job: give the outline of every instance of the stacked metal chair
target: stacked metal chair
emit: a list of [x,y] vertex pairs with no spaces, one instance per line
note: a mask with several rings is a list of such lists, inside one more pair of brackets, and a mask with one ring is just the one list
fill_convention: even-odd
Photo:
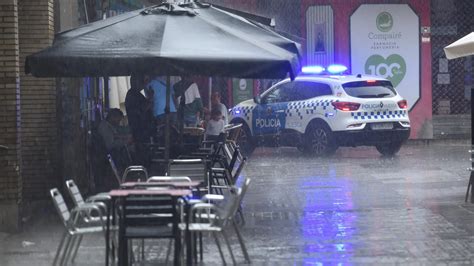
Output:
[[[74,261],[84,235],[97,234],[105,234],[106,227],[102,210],[97,204],[87,203],[74,207],[70,212],[61,194],[58,189],[55,188],[50,190],[50,193],[57,211],[65,228],[63,235],[57,249],[53,264],[54,265],[68,265],[69,260]],[[91,214],[93,213],[97,213],[98,220],[92,219]]]

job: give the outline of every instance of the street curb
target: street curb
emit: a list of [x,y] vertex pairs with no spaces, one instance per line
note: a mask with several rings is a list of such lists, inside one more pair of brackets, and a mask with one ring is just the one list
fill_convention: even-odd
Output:
[[458,146],[470,146],[471,144],[471,139],[410,139],[404,144],[407,145],[411,146],[428,145],[446,145],[451,146],[449,145]]

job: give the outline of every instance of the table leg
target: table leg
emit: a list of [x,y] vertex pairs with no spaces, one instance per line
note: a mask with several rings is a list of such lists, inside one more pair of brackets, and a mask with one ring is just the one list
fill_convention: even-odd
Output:
[[122,206],[122,210],[121,217],[119,217],[119,225],[118,248],[118,265],[120,266],[127,265],[127,249],[125,236],[124,215],[123,205],[123,201],[121,201]]
[[[181,236],[179,228],[178,228],[180,220],[179,222],[180,215],[177,212],[175,215],[173,229],[175,238],[174,241],[174,265],[178,266],[179,265],[180,265],[181,242]],[[177,199],[175,198],[173,198],[175,210],[176,210],[177,203]]]
[[109,244],[110,234],[110,211],[111,205],[110,203],[107,207],[107,211],[106,216],[107,214],[106,221],[106,249],[105,254],[106,252],[105,265],[108,266],[109,264],[109,255],[110,247],[109,249],[110,242]]

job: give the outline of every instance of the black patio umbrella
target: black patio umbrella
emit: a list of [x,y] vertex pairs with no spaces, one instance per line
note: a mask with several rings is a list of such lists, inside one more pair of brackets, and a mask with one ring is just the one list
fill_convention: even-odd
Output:
[[[166,76],[194,75],[248,78],[270,78],[275,79],[295,76],[299,71],[300,45],[254,22],[207,4],[193,2],[184,4],[165,3],[140,10],[130,12],[57,34],[52,46],[27,57],[25,64],[25,71],[37,77],[78,77],[125,76],[133,74],[146,74]],[[164,141],[168,147],[164,150],[169,151],[169,141]]]
[[188,75],[221,76],[248,78],[282,78],[287,76],[294,77],[299,71],[299,48],[298,44],[248,20],[209,5],[193,3],[182,5],[166,3],[157,6],[130,12],[104,20],[92,23],[57,35],[52,46],[26,58],[25,71],[39,77],[77,77],[122,76],[134,73],[151,73],[161,75]]

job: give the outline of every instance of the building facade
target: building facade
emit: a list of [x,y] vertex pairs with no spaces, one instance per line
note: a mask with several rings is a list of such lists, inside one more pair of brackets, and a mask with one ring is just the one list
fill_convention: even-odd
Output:
[[0,152],[0,228],[4,231],[18,230],[21,226],[20,220],[24,212],[35,208],[35,203],[45,199],[49,188],[57,181],[59,164],[58,155],[58,142],[57,97],[55,79],[38,79],[24,74],[24,60],[27,55],[47,47],[52,43],[54,32],[54,5],[53,0],[1,0],[0,5],[0,133],[0,145],[5,146]]

